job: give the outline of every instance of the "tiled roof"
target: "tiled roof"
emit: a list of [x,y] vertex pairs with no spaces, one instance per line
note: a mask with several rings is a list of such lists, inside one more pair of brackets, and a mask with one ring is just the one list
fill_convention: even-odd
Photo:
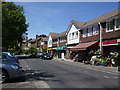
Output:
[[49,36],[48,38],[48,36],[46,37],[41,38],[44,40],[42,41],[48,41]]
[[86,22],[74,20],[72,20],[72,23],[76,24],[80,29],[84,26]]
[[36,39],[31,39],[29,42],[31,43],[32,42],[36,42]]
[[51,37],[54,38],[58,35],[60,34],[58,33],[54,33],[50,32]]
[[56,37],[60,37],[65,36],[68,31],[64,31],[66,32],[58,33],[60,34]]
[[118,9],[117,9],[115,10],[114,10],[108,13],[98,17],[87,22],[86,23],[83,27],[84,28],[89,27],[89,26],[97,23],[103,21],[112,17],[118,15]]

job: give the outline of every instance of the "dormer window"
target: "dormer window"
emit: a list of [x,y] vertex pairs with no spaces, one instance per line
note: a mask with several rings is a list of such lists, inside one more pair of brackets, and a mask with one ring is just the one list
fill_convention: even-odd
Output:
[[98,28],[98,24],[97,26],[93,26],[93,35],[98,35],[99,31]]
[[85,28],[83,31],[83,37],[87,37],[87,30]]
[[106,22],[106,32],[114,31],[113,30],[113,20]]
[[78,38],[78,31],[76,31],[75,34],[75,38]]
[[115,30],[120,30],[120,18],[116,19],[115,20]]
[[92,27],[88,29],[88,36],[92,36]]

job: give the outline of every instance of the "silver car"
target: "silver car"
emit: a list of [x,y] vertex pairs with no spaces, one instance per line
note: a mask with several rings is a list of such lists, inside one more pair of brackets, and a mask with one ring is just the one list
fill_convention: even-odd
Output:
[[0,53],[0,83],[2,83],[6,82],[10,79],[12,79],[23,75],[23,72],[22,67],[20,67],[19,61],[17,57],[16,57],[12,54],[8,52],[4,52]]

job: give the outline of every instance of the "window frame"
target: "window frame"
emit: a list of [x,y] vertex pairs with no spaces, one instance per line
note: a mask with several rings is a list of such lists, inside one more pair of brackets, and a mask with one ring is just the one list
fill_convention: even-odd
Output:
[[110,28],[108,31],[108,22],[110,24],[111,21],[113,24],[113,20],[110,20],[106,22],[106,32],[112,32],[114,27],[114,24],[111,30]]
[[[89,29],[88,27],[88,31],[87,36],[89,37],[93,35],[93,31],[91,26]],[[92,35],[89,35],[89,33],[90,29],[91,30],[90,34]]]
[[115,30],[120,30],[120,28],[117,28],[116,25],[118,19],[120,20],[120,18],[117,18],[115,20]]
[[[83,29],[83,33],[82,37],[84,38],[87,37],[87,29]],[[84,32],[85,30],[85,34]]]
[[[96,26],[93,26],[93,35],[98,35],[99,33],[99,29],[98,25],[94,25]],[[97,32],[97,33],[96,34],[96,32]]]

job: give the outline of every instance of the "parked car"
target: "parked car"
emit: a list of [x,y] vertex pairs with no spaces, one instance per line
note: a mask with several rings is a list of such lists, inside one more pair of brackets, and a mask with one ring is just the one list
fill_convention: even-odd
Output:
[[9,80],[23,75],[23,71],[21,66],[19,64],[17,57],[16,57],[12,54],[8,52],[2,52],[4,53],[0,53],[0,71],[1,69],[0,76],[0,83],[3,83],[8,81]]
[[54,57],[48,53],[42,53],[42,56],[41,54],[40,58],[45,59],[52,59]]
[[41,53],[35,53],[37,54],[33,54],[28,57],[32,58],[41,58],[39,57],[43,54]]

